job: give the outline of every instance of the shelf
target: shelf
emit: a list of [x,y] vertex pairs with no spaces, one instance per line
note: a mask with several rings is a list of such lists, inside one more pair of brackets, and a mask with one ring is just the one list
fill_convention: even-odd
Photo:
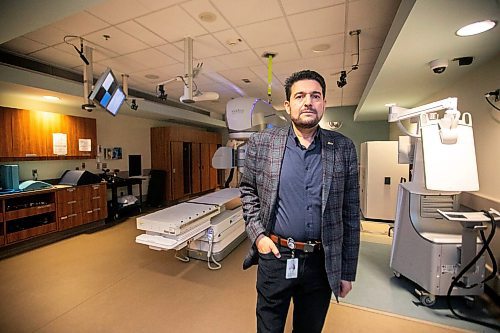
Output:
[[33,207],[19,209],[5,212],[5,221],[9,221],[26,217],[36,215],[53,212],[55,211],[55,204],[53,203],[49,203],[51,204],[47,204]]
[[44,234],[56,231],[57,225],[55,221],[54,222],[18,231],[9,233],[7,233],[6,238],[8,244],[23,240]]

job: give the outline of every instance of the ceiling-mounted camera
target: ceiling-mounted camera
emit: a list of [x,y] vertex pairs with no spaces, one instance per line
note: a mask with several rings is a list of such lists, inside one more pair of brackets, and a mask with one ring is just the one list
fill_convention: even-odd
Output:
[[168,95],[166,93],[164,89],[164,85],[162,84],[161,84],[157,86],[157,97],[161,100],[166,100]]
[[341,71],[340,74],[339,80],[337,82],[338,87],[340,88],[344,87],[347,83],[346,77],[347,79],[347,75],[346,71]]
[[82,110],[87,110],[85,111],[92,112],[96,107],[96,105],[91,103],[87,103],[89,104],[85,104],[81,105]]
[[437,74],[440,74],[444,72],[448,66],[448,60],[444,59],[437,59],[430,62],[429,65],[432,71]]
[[138,104],[137,104],[135,99],[132,99],[131,102],[130,108],[135,111],[138,110]]

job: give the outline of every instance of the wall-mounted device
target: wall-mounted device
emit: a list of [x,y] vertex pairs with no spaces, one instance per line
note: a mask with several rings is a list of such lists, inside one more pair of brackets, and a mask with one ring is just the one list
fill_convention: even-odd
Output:
[[117,80],[111,69],[108,67],[99,78],[96,83],[92,92],[90,94],[88,98],[96,102],[114,116],[116,115],[124,101],[126,97],[122,89],[119,85]]

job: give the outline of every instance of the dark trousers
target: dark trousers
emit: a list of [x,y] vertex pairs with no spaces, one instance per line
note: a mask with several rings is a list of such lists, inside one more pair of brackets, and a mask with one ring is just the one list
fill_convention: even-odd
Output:
[[257,333],[283,332],[291,299],[293,299],[294,308],[293,313],[293,333],[308,333],[321,332],[322,330],[332,295],[325,269],[324,251],[319,251],[311,253],[295,250],[295,256],[298,260],[298,276],[294,279],[286,279],[285,275],[287,259],[291,258],[291,250],[285,247],[279,246],[281,258],[276,258],[273,253],[265,254],[259,254],[259,259],[257,277]]

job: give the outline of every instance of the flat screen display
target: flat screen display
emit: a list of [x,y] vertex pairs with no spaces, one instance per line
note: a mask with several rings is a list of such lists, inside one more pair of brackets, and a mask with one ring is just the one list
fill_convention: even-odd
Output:
[[102,107],[115,116],[119,110],[125,99],[125,95],[112,71],[109,67],[104,72],[99,78],[96,83],[93,90],[88,98],[98,103]]

